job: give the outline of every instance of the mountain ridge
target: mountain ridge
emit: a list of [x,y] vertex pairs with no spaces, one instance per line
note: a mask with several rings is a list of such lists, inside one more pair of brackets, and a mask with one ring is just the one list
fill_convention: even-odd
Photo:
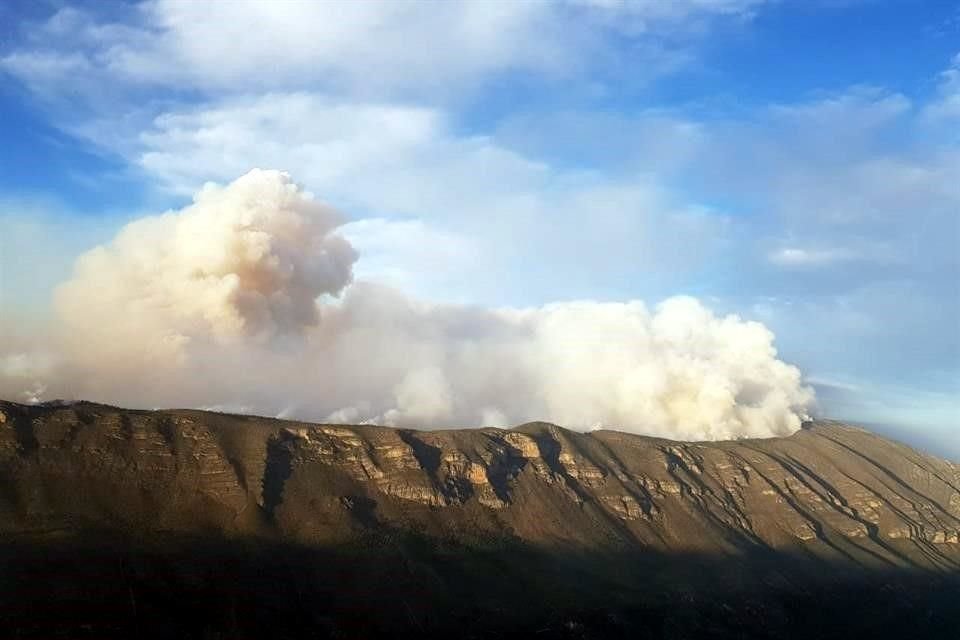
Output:
[[[80,472],[90,482],[120,488],[131,482],[162,503],[164,491],[179,491],[180,501],[196,500],[241,515],[256,504],[265,525],[276,524],[282,537],[318,541],[350,534],[357,523],[348,503],[355,498],[373,501],[387,520],[430,519],[420,508],[457,509],[449,514],[495,534],[497,526],[510,526],[524,540],[592,543],[612,536],[622,543],[665,549],[731,550],[702,538],[777,548],[815,541],[838,553],[899,563],[905,559],[926,566],[957,544],[960,524],[960,465],[921,453],[860,428],[832,421],[806,422],[802,430],[783,438],[688,443],[603,429],[582,434],[540,421],[507,428],[420,430],[365,425],[333,425],[187,410],[134,411],[92,403],[32,406],[1,402],[0,461],[11,480],[38,472],[40,480],[54,483],[66,473]],[[226,530],[268,530],[222,516],[214,524]],[[552,527],[529,521],[531,511],[542,517],[557,512],[565,519]],[[296,524],[310,513],[326,515],[328,526]],[[190,499],[184,481],[200,482]],[[580,535],[586,531],[599,536],[595,541]],[[337,503],[318,505],[320,497]]]
[[27,405],[0,401],[0,635],[88,637],[76,630],[90,626],[94,637],[387,637],[402,633],[423,637],[527,635],[570,638],[633,637],[640,631],[656,637],[901,637],[921,630],[924,638],[951,637],[960,621],[953,603],[960,594],[960,466],[842,423],[819,420],[784,438],[688,443],[606,430],[581,433],[538,421],[516,427],[427,431],[363,425],[328,425],[190,410],[129,410],[86,402]]

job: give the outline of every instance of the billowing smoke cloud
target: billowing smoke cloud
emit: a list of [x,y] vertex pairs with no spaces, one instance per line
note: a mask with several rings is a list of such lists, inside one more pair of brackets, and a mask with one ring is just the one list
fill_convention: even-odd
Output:
[[358,256],[337,230],[342,218],[278,172],[254,170],[226,187],[207,186],[187,208],[128,224],[109,245],[94,249],[78,260],[72,277],[57,290],[58,332],[45,351],[0,353],[0,393],[9,398],[23,394],[83,398],[144,407],[193,406],[340,422],[366,422],[419,427],[506,425],[531,420],[547,420],[575,428],[608,427],[683,439],[715,439],[780,435],[795,431],[813,399],[797,369],[778,360],[771,332],[759,323],[715,315],[691,297],[670,298],[650,310],[642,303],[563,302],[530,309],[490,309],[425,303],[374,283],[352,282],[351,269]]
[[71,353],[85,362],[124,361],[136,367],[156,362],[159,366],[188,358],[194,339],[224,345],[242,342],[266,343],[277,336],[300,332],[318,322],[317,298],[324,294],[339,294],[350,281],[355,254],[348,242],[332,232],[342,221],[338,213],[306,196],[284,174],[255,170],[225,188],[207,185],[186,209],[136,221],[126,226],[109,246],[96,248],[78,259],[73,278],[58,289],[56,304],[66,332],[81,339],[70,340]]

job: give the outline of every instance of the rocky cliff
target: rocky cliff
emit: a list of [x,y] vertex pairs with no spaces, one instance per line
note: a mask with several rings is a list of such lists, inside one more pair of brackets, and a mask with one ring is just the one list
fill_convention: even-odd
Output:
[[831,422],[813,422],[789,438],[715,443],[682,443],[606,431],[579,434],[550,424],[534,423],[507,430],[410,431],[370,426],[319,425],[190,411],[131,411],[87,403],[31,407],[0,403],[0,472],[5,490],[0,500],[0,530],[11,533],[60,529],[109,522],[122,526],[183,531],[218,529],[226,533],[275,535],[309,544],[342,540],[369,526],[413,527],[432,536],[510,536],[527,542],[609,548],[638,546],[663,551],[732,551],[745,546],[794,547],[866,563],[915,564],[931,567],[955,566],[960,535],[960,465],[930,457],[852,426]]
[[132,411],[84,402],[30,406],[0,401],[0,538],[21,545],[46,545],[87,532],[109,532],[126,540],[201,536],[204,540],[277,542],[303,549],[333,549],[362,540],[399,540],[414,535],[434,551],[452,543],[459,549],[502,549],[518,545],[538,553],[641,558],[694,557],[715,559],[780,556],[873,571],[916,571],[951,577],[960,567],[960,465],[926,455],[853,426],[827,421],[809,423],[788,438],[704,443],[683,443],[606,431],[579,433],[541,422],[509,429],[422,431],[366,426],[321,425],[194,411]]

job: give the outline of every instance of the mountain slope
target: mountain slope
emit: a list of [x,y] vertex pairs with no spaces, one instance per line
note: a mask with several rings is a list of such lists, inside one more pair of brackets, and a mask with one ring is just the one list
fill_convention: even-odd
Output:
[[[848,425],[814,421],[789,438],[685,444],[605,430],[585,434],[538,422],[511,429],[419,431],[366,426],[320,425],[193,411],[134,411],[87,403],[34,406],[0,402],[0,537],[8,542],[8,569],[22,581],[6,585],[13,594],[45,565],[16,560],[36,551],[98,557],[103,545],[123,547],[122,555],[162,548],[168,563],[161,574],[183,574],[179,567],[226,555],[243,565],[269,547],[274,559],[298,553],[348,553],[352,569],[337,572],[337,584],[391,583],[396,577],[379,575],[384,562],[401,562],[403,576],[416,575],[423,608],[466,578],[504,593],[528,579],[526,566],[553,578],[536,588],[582,603],[587,584],[634,596],[620,604],[651,601],[643,595],[677,587],[715,593],[719,584],[746,594],[761,583],[796,598],[828,573],[883,584],[945,580],[951,589],[960,566],[960,467]],[[424,632],[425,616],[405,600],[398,620],[381,611],[385,626],[408,624]],[[183,539],[204,546],[188,560],[169,549]],[[24,630],[23,610],[14,608],[8,617]],[[536,618],[545,605],[537,602],[527,612]],[[710,598],[700,611],[713,611],[719,602]],[[316,559],[295,563],[298,573]],[[347,623],[334,615],[333,628]],[[130,594],[143,586],[135,579]]]

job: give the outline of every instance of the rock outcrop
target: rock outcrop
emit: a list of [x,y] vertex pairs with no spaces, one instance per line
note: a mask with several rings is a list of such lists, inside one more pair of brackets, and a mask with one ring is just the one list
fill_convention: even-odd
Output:
[[575,433],[550,424],[532,423],[512,429],[421,431],[365,426],[321,425],[193,411],[135,411],[84,403],[34,406],[0,402],[0,534],[69,530],[106,524],[123,529],[189,532],[216,530],[232,536],[267,536],[309,544],[342,541],[370,529],[414,530],[428,536],[481,540],[507,537],[527,543],[575,548],[646,549],[663,552],[734,553],[747,548],[798,549],[824,557],[868,565],[946,569],[960,567],[960,465],[928,456],[855,427],[830,421],[812,422],[788,438],[705,443],[681,443],[608,431]]

